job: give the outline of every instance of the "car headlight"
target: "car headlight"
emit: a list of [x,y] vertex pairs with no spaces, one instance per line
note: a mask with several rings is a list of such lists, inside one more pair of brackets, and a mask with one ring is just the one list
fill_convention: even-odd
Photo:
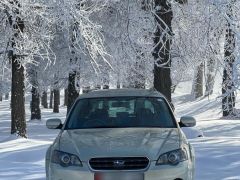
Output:
[[185,149],[179,149],[165,153],[161,155],[160,156],[156,163],[156,165],[176,165],[180,162],[185,161],[189,158],[188,157],[187,153]]
[[76,155],[60,151],[54,150],[53,154],[52,155],[51,162],[54,163],[58,164],[64,167],[73,166],[82,166],[82,164],[80,160]]

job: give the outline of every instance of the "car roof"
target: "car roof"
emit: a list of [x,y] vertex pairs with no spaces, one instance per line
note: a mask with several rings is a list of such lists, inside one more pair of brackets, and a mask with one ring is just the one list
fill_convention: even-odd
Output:
[[162,94],[155,90],[149,89],[107,89],[105,90],[97,90],[91,91],[87,93],[80,95],[78,99],[90,98],[107,97],[125,97],[123,96],[132,97],[164,97]]

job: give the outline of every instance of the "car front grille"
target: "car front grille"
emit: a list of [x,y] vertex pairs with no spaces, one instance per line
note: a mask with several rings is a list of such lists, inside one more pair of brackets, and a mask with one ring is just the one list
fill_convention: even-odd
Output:
[[92,169],[95,170],[142,170],[147,168],[149,163],[149,162],[148,158],[144,157],[116,157],[112,158],[94,158],[90,159],[89,163]]

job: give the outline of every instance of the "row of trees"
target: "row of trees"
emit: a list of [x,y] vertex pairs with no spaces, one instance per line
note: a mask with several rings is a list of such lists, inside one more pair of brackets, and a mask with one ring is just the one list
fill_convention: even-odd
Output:
[[[93,12],[99,11],[104,3],[102,2],[92,2],[66,0],[60,1],[53,1],[7,0],[0,1],[1,25],[1,45],[3,61],[9,60],[12,65],[11,70],[11,116],[12,120],[11,133],[26,137],[25,101],[25,75],[27,75],[29,81],[32,86],[32,98],[31,109],[33,118],[40,118],[39,113],[39,94],[42,90],[46,95],[46,88],[50,82],[53,88],[53,92],[55,97],[59,95],[59,88],[63,70],[60,65],[66,65],[69,61],[77,63],[77,51],[82,52],[82,48],[85,48],[92,61],[98,56],[104,57],[105,50],[102,41],[102,37],[98,26],[93,23],[89,18]],[[58,52],[63,50],[56,44],[58,32],[64,33],[69,48],[73,48],[70,51],[70,56],[66,56],[66,59],[57,56]],[[72,73],[75,67],[71,67],[67,72]],[[41,86],[41,81],[43,82],[44,86]],[[64,45],[62,41],[60,46]],[[47,73],[46,68],[49,68]],[[46,76],[46,73],[51,76]]]
[[[11,84],[12,133],[25,137],[26,131],[25,108],[24,104],[25,84],[32,86],[31,119],[41,119],[40,98],[43,106],[47,108],[46,93],[50,92],[51,97],[55,97],[53,111],[58,112],[60,89],[65,89],[66,101],[68,112],[81,90],[85,92],[92,88],[96,89],[109,87],[146,88],[152,87],[161,92],[171,101],[171,93],[179,83],[189,77],[193,78],[193,94],[195,98],[211,95],[213,90],[216,71],[223,71],[222,96],[223,116],[235,115],[235,95],[239,85],[238,51],[239,47],[238,37],[239,33],[239,14],[237,10],[240,4],[235,0],[218,2],[207,0],[200,1],[196,0],[132,0],[112,0],[101,1],[81,0],[38,1],[24,0],[1,0],[0,5],[0,15],[2,19],[0,29],[0,49],[2,74],[0,95],[8,92],[9,84]],[[206,69],[206,80],[204,81],[204,69]],[[205,95],[203,89],[205,81]],[[10,62],[12,67],[8,67]]]

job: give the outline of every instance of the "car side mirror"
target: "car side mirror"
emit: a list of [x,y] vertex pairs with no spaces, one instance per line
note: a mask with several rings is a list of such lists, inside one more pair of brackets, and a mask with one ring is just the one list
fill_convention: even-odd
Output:
[[188,116],[185,116],[181,117],[181,118],[179,123],[180,127],[192,127],[196,126],[196,119],[194,117]]
[[48,129],[61,129],[62,128],[62,124],[61,120],[56,118],[57,119],[49,119],[46,121],[46,125]]

